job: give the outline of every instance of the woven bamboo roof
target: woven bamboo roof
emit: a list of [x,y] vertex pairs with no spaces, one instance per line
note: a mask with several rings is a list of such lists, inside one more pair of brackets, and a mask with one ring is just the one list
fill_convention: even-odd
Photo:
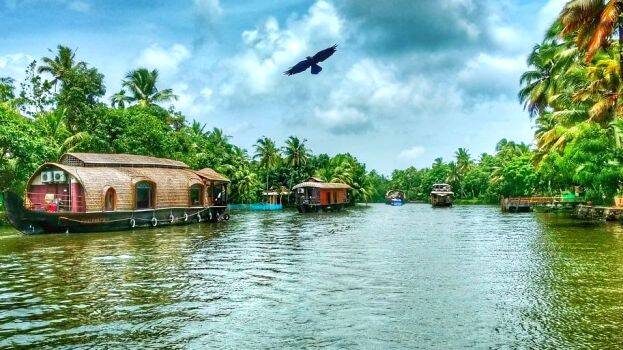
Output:
[[114,166],[137,167],[151,167],[174,168],[182,169],[189,168],[184,162],[174,160],[147,156],[127,154],[86,153],[66,153],[61,158],[60,163],[68,165],[97,166]]
[[352,187],[347,184],[343,183],[331,183],[323,182],[317,178],[312,177],[303,182],[298,184],[293,187],[293,189],[303,188],[308,187],[324,189],[351,189]]
[[189,187],[195,184],[202,184],[202,178],[191,169],[142,167],[107,167],[99,166],[95,167],[73,166],[55,163],[45,163],[35,173],[29,182],[45,168],[54,167],[60,168],[75,177],[84,190],[85,201],[87,211],[101,211],[103,206],[103,195],[107,189],[111,187],[115,189],[117,196],[118,210],[132,210],[134,205],[134,187],[138,182],[145,181],[153,182],[156,188],[156,207],[184,207],[188,205],[189,199]]
[[210,168],[206,168],[199,170],[195,171],[198,175],[204,178],[209,180],[216,181],[230,182],[230,180],[226,177],[221,174]]

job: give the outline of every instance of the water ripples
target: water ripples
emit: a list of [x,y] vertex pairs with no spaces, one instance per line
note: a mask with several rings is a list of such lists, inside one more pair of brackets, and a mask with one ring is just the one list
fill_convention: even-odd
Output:
[[582,225],[559,216],[530,214],[504,215],[496,207],[464,206],[438,210],[425,205],[407,205],[400,207],[373,205],[333,214],[300,215],[291,211],[272,213],[236,212],[229,223],[198,225],[129,232],[74,235],[18,236],[12,231],[0,235],[0,347],[47,348],[65,347],[274,348],[432,348],[567,347],[576,345],[608,347],[622,342],[618,331],[623,324],[620,307],[623,294],[623,228],[610,225]]

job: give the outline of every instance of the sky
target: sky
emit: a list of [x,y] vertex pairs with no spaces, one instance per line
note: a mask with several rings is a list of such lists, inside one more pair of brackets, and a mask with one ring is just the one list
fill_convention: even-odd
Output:
[[[190,119],[225,130],[234,143],[253,153],[253,145],[260,136],[272,137],[280,144],[291,134],[304,138],[313,152],[332,155],[348,152],[373,169],[387,175],[397,168],[429,166],[436,157],[450,160],[458,147],[466,147],[475,159],[483,152],[494,153],[495,144],[502,138],[532,143],[533,124],[517,99],[520,75],[526,68],[525,60],[533,45],[541,40],[546,29],[563,7],[564,0],[441,0],[437,1],[411,0],[328,0],[236,1],[230,0],[130,1],[108,0],[0,0],[0,75],[22,80],[28,62],[51,54],[48,50],[62,44],[77,50],[77,57],[104,73],[107,97],[120,90],[122,77],[130,70],[138,67],[157,68],[161,75],[160,88],[173,88],[179,99],[172,104]],[[318,76],[306,72],[288,77],[281,73],[302,59],[337,42],[339,51],[320,65],[324,68]]]

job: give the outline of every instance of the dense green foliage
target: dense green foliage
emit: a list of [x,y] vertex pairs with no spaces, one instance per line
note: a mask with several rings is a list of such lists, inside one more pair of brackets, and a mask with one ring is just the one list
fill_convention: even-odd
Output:
[[392,175],[389,187],[404,190],[409,199],[426,200],[434,183],[446,182],[452,185],[457,199],[480,203],[493,203],[498,201],[500,196],[524,196],[533,194],[539,186],[539,175],[532,165],[533,154],[525,144],[518,144],[503,140],[498,143],[495,155],[482,154],[477,161],[472,159],[467,150],[462,148],[458,149],[455,154],[455,160],[447,163],[440,158],[436,159],[430,168],[417,169],[412,167],[402,170],[395,170]]
[[615,29],[622,26],[618,7],[611,1],[572,1],[567,4],[540,44],[536,45],[528,58],[529,70],[522,75],[519,98],[536,124],[535,148],[505,140],[499,142],[494,153],[472,157],[467,149],[458,148],[452,161],[444,162],[440,157],[428,168],[395,170],[389,179],[374,171],[368,172],[364,165],[347,152],[331,157],[325,154],[313,155],[305,140],[291,135],[282,146],[265,137],[258,139],[251,153],[231,143],[228,136],[216,128],[210,130],[196,121],[190,122],[181,112],[159,105],[177,98],[172,89],[158,89],[158,71],[141,68],[128,72],[122,82],[122,90],[112,95],[109,106],[103,99],[106,92],[102,74],[85,62],[77,61],[71,49],[60,45],[51,57],[27,66],[25,79],[18,87],[11,77],[0,78],[0,186],[22,190],[28,176],[43,162],[56,160],[64,152],[75,151],[132,153],[182,160],[194,168],[211,167],[232,179],[231,198],[233,202],[246,203],[260,201],[265,188],[288,188],[312,175],[326,181],[343,182],[353,186],[351,201],[383,201],[387,189],[404,190],[408,199],[426,200],[433,183],[448,182],[453,186],[457,199],[469,202],[494,203],[502,196],[551,195],[582,188],[590,201],[606,203],[623,191],[623,123],[621,119],[622,55]]
[[372,182],[387,182],[376,173],[368,174],[364,165],[348,154],[341,154],[332,158],[325,154],[315,155],[308,149],[306,141],[293,136],[287,139],[282,148],[269,138],[262,138],[257,142],[254,155],[250,156],[247,151],[232,144],[221,129],[206,130],[206,126],[194,121],[188,123],[185,116],[172,108],[166,109],[157,104],[177,98],[171,89],[158,90],[158,71],[141,68],[129,72],[121,84],[125,89],[111,96],[111,107],[102,100],[106,90],[103,84],[103,75],[85,62],[77,61],[72,50],[59,45],[54,57],[42,59],[42,63],[33,62],[26,68],[26,78],[17,93],[13,78],[0,78],[0,187],[22,191],[29,176],[45,161],[56,161],[62,153],[70,151],[84,152],[128,153],[178,159],[196,169],[211,167],[232,179],[231,201],[245,203],[259,201],[265,188],[287,188],[311,176],[318,176],[329,181],[346,182],[354,188],[351,200],[356,201],[382,200],[384,193],[373,191]]

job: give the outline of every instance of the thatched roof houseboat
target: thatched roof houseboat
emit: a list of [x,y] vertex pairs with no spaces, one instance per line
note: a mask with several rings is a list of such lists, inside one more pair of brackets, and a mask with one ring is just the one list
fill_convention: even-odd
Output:
[[151,226],[207,220],[215,221],[225,215],[228,179],[212,169],[192,170],[185,163],[168,159],[126,154],[68,153],[63,155],[58,163],[46,163],[40,166],[29,180],[23,202],[15,195],[5,191],[5,204],[9,221],[20,230],[27,233],[48,232],[64,232],[118,230],[144,226]]
[[312,177],[292,188],[295,193],[295,202],[299,212],[316,212],[322,210],[338,210],[347,205],[349,200],[348,195],[348,191],[352,187],[343,183],[328,183],[316,178]]

